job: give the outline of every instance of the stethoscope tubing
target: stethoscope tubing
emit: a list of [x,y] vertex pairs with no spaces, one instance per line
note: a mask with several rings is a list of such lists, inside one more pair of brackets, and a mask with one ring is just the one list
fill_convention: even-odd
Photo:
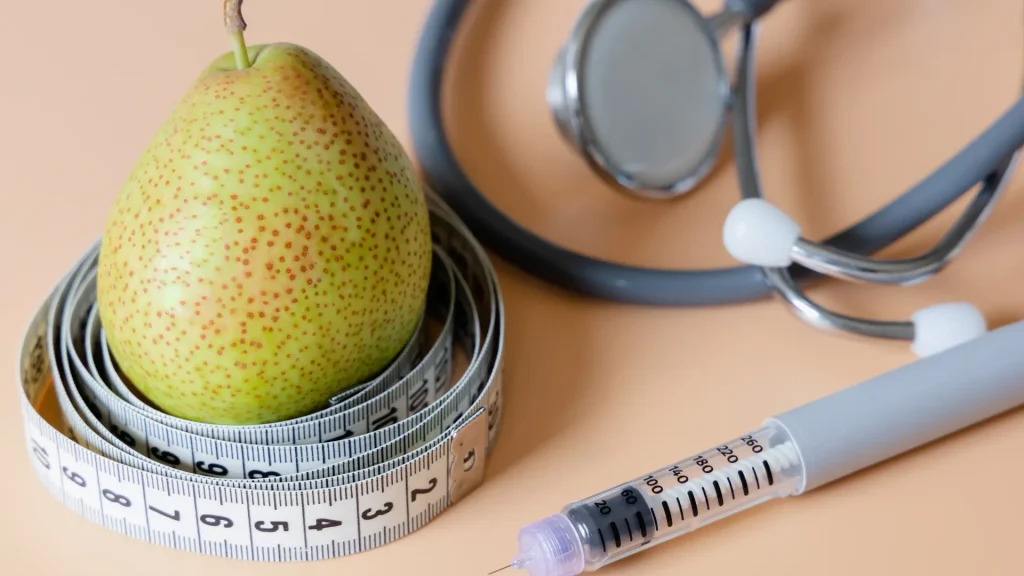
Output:
[[[848,253],[836,247],[799,239],[797,245],[807,257],[807,266],[822,266],[816,271],[830,276],[856,281],[907,285],[922,281],[932,276],[949,262],[984,221],[1003,192],[1016,166],[1021,151],[1017,148],[989,174],[973,200],[946,234],[931,250],[917,257],[897,260],[881,260]],[[756,106],[755,45],[759,29],[759,21],[753,20],[741,28],[737,53],[734,119],[735,155],[742,198],[763,198],[755,147]],[[763,268],[767,280],[777,295],[806,323],[822,330],[849,333],[887,339],[914,340],[916,324],[911,320],[883,320],[853,317],[830,310],[808,298],[794,279],[789,268]]]
[[[478,238],[496,255],[538,278],[571,291],[611,301],[656,306],[713,306],[760,300],[771,296],[777,291],[761,267],[747,266],[701,270],[668,270],[637,267],[586,256],[551,243],[516,223],[490,203],[469,179],[457,161],[445,132],[442,111],[442,94],[447,61],[457,29],[470,3],[466,0],[437,0],[428,14],[413,62],[410,81],[409,116],[412,148],[426,185],[448,203]],[[995,185],[1005,174],[1011,155],[1024,144],[1024,99],[1019,99],[996,121],[957,154],[902,195],[869,216],[825,241],[831,247],[866,256],[892,244],[943,210],[983,180]],[[786,270],[793,281],[806,282],[821,276],[795,264]],[[740,169],[741,187],[749,190],[751,184],[743,179],[756,178],[756,173]],[[741,32],[750,34],[750,23]]]

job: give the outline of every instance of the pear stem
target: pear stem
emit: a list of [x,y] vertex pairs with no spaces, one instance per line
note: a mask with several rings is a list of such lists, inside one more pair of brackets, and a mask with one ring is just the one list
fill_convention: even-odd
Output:
[[237,67],[241,70],[248,69],[251,65],[243,33],[247,26],[241,11],[242,0],[224,0],[224,14],[225,26],[228,34],[231,39]]

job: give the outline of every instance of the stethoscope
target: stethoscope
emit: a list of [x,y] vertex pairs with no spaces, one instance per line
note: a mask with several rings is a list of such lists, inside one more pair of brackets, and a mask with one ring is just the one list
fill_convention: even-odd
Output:
[[[643,199],[671,199],[694,190],[714,165],[730,116],[734,134],[735,158],[742,196],[724,222],[722,239],[729,254],[747,266],[709,270],[656,270],[602,261],[556,246],[511,221],[475,188],[457,162],[444,132],[440,105],[445,64],[455,31],[470,0],[437,0],[429,14],[413,64],[409,102],[412,144],[427,185],[457,212],[478,238],[503,259],[548,282],[584,294],[610,300],[648,305],[703,306],[751,301],[777,293],[804,322],[823,330],[910,341],[913,353],[925,357],[985,333],[987,321],[977,308],[966,302],[943,303],[918,310],[906,321],[882,321],[844,315],[814,303],[797,284],[819,275],[861,282],[904,285],[920,283],[938,273],[959,251],[992,210],[1016,166],[1024,135],[1024,99],[1018,101],[984,132],[952,158],[890,204],[821,244],[801,237],[798,224],[763,198],[754,144],[756,119],[753,53],[758,22],[779,0],[726,0],[723,11],[707,19],[686,0],[593,0],[577,19],[551,70],[547,98],[559,130],[593,169],[617,189]],[[929,252],[909,259],[883,260],[868,256],[917,228],[981,182],[979,191],[944,237]],[[732,29],[739,35],[735,84],[731,87],[718,39]]]

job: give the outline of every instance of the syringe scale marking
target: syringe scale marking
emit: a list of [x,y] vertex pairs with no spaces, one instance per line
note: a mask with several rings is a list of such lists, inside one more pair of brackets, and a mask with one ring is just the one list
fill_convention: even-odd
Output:
[[[1024,355],[1018,354],[1024,343],[1024,322],[1016,322],[945,351],[875,377],[766,420],[760,429],[713,449],[563,507],[560,512],[523,527],[519,534],[519,551],[511,566],[527,570],[534,576],[572,576],[601,567],[771,499],[802,494],[1020,406],[1024,404]],[[617,542],[613,549],[600,528],[636,514],[652,514],[648,522],[656,531],[638,542]],[[680,515],[677,523],[670,512],[673,498]],[[714,490],[718,506],[712,507],[708,489]],[[725,483],[730,484],[730,500],[724,498]],[[704,498],[704,515],[700,509],[698,495]],[[684,515],[687,501],[693,517]],[[656,511],[665,514],[659,524]],[[740,491],[735,489],[733,479],[738,479]]]
[[[766,427],[710,451],[695,456],[565,507],[561,513],[537,523],[520,533],[521,547],[545,550],[545,554],[556,562],[572,560],[574,566],[570,572],[577,573],[585,567],[594,569],[729,515],[773,496],[784,495],[799,484],[802,468],[795,448],[782,429]],[[513,563],[514,567],[525,569],[532,559],[519,557]],[[767,482],[760,482],[760,468],[764,469]],[[737,490],[733,478],[738,479],[742,492]],[[747,479],[750,474],[754,475],[753,486]]]
[[[697,478],[692,479],[682,474],[678,464],[666,469],[684,483],[690,485],[686,492],[693,518],[698,518],[700,513],[699,507],[694,490],[699,487],[703,498],[705,511],[712,511],[712,501],[707,490],[709,480],[714,492],[718,507],[725,507],[727,503],[722,488],[723,478],[730,488],[730,504],[736,500],[736,496],[731,477],[735,473],[744,487],[744,497],[750,494],[742,468],[748,465],[755,478],[757,490],[762,489],[756,466],[758,462],[765,470],[766,478],[770,487],[774,484],[774,476],[771,466],[772,457],[792,446],[781,445],[766,453],[759,450],[755,455],[742,460],[730,459],[733,463],[722,469],[716,469],[708,464],[703,455],[696,456],[692,461],[701,463],[705,470],[711,467],[711,472]],[[656,476],[647,476],[642,480],[650,489],[652,499],[664,498],[658,495],[664,493],[664,488],[659,484]],[[662,499],[660,508],[664,513],[666,529],[674,526],[675,519],[668,499]],[[686,521],[682,500],[678,496],[674,496],[679,512],[680,523]],[[655,506],[650,507],[656,532],[661,530]],[[732,454],[727,449],[725,454]]]

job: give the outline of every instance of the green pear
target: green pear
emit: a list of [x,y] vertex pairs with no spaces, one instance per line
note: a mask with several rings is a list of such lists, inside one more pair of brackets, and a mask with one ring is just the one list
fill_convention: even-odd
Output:
[[235,49],[214,60],[192,84],[137,163],[109,213],[98,259],[97,304],[110,351],[122,373],[149,402],[171,415],[206,423],[244,425],[281,421],[316,411],[332,396],[371,377],[392,361],[411,337],[425,306],[431,263],[431,237],[426,200],[412,164],[399,141],[358,92],[338,71],[311,50],[288,43],[245,47],[239,0],[226,0],[224,15]]

